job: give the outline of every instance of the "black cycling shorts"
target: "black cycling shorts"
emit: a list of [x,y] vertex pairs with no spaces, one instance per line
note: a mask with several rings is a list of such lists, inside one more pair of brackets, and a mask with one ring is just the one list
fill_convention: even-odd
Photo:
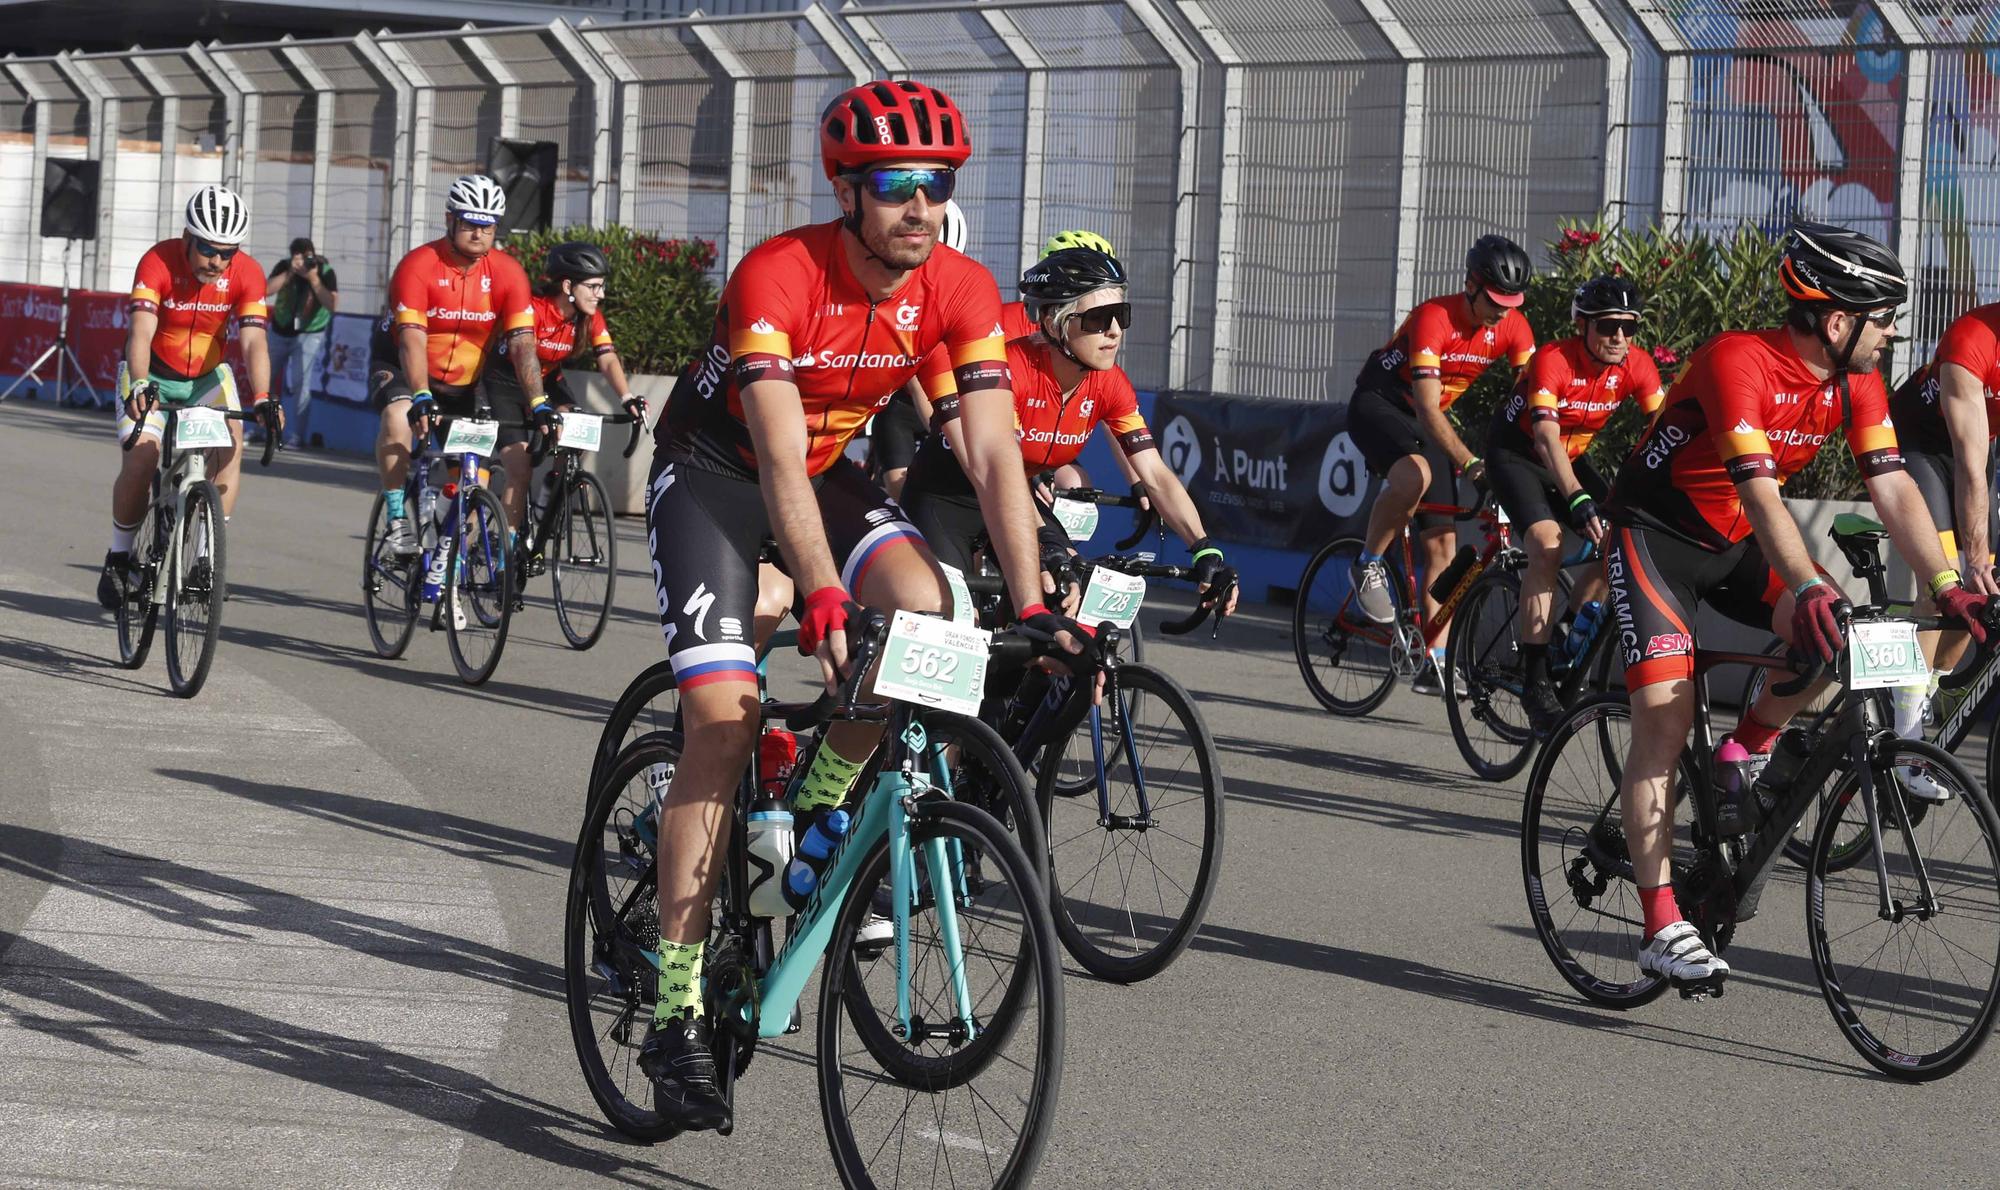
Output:
[[898,392],[887,405],[874,416],[870,431],[870,448],[874,469],[878,475],[891,471],[908,469],[927,431],[908,393]]
[[[1442,446],[1424,440],[1412,409],[1404,398],[1367,387],[1356,389],[1348,406],[1347,433],[1362,454],[1372,474],[1382,478],[1398,460],[1411,455],[1422,455],[1430,468],[1430,482],[1420,500],[1426,504],[1459,505],[1458,487],[1452,462]],[[1452,527],[1455,519],[1451,515],[1419,511],[1412,520],[1418,531]]]
[[[906,482],[900,503],[940,561],[959,569],[962,574],[975,574],[975,554],[986,538],[986,526],[976,496],[949,491],[936,491],[916,483],[917,471]],[[1073,553],[1073,544],[1047,504],[1037,497],[1034,502],[1041,518],[1037,539],[1042,555]]]
[[1770,566],[1753,536],[1716,553],[1665,530],[1634,523],[1621,515],[1606,541],[1605,564],[1609,586],[1608,609],[1624,665],[1628,690],[1694,676],[1693,610],[1704,602],[1734,621],[1763,632],[1772,631],[1774,610],[1788,587]]
[[[1512,523],[1523,528],[1551,519],[1566,527],[1569,523],[1566,500],[1562,496],[1553,473],[1536,459],[1509,447],[1491,447],[1486,460],[1487,469],[1486,482]],[[1607,498],[1608,485],[1587,461],[1579,459],[1573,462],[1573,470],[1582,489],[1600,503]]]
[[[1959,564],[1961,546],[1955,498],[1955,454],[1948,448],[1942,452],[1906,446],[1903,452],[1907,471],[1915,481],[1936,526],[1948,565]],[[1994,539],[1996,502],[1989,490],[1988,517],[1985,540],[1990,558]]]
[[[483,396],[494,417],[504,423],[498,433],[496,448],[527,442],[529,431],[515,423],[526,422],[527,412],[524,395],[516,397],[494,392],[489,385],[455,386],[432,381],[431,391],[437,412],[446,417],[473,417]],[[392,365],[378,359],[371,363],[370,406],[379,413],[393,402],[412,400],[414,392],[405,379],[400,365]],[[513,394],[520,394],[519,386],[513,386]]]
[[[661,622],[678,686],[683,689],[718,681],[755,682],[754,615],[758,589],[758,565],[771,531],[758,480],[725,473],[679,449],[656,453],[647,493],[648,535]],[[869,567],[887,552],[904,546],[917,548],[928,562],[931,556],[919,533],[893,501],[851,461],[842,458],[813,481],[827,538],[847,591],[857,592]]]

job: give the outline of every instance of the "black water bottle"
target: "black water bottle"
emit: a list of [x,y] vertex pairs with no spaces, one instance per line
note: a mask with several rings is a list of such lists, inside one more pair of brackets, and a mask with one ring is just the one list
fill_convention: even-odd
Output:
[[1477,559],[1477,551],[1470,545],[1464,545],[1450,563],[1429,586],[1429,593],[1433,599],[1443,603]]

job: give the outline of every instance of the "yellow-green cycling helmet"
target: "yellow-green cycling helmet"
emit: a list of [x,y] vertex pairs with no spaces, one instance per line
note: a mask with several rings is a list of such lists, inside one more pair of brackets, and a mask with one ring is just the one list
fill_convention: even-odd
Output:
[[1117,255],[1110,241],[1101,235],[1087,230],[1064,230],[1050,237],[1044,245],[1043,257],[1067,248],[1085,248],[1113,257]]

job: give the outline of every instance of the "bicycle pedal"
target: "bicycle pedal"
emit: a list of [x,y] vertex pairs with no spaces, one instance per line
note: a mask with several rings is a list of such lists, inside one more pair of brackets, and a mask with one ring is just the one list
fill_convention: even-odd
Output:
[[1726,976],[1716,976],[1705,979],[1674,983],[1674,986],[1683,1000],[1702,1001],[1713,997],[1718,999],[1724,994],[1726,987]]

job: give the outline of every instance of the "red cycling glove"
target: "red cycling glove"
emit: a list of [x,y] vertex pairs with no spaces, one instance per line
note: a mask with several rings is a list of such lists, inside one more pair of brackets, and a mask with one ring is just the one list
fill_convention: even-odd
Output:
[[1796,594],[1792,622],[1794,647],[1830,666],[1836,661],[1844,640],[1837,609],[1843,601],[1837,589],[1825,581],[1818,581]]
[[801,656],[815,653],[820,643],[834,632],[845,630],[848,621],[849,593],[840,586],[830,585],[813,591],[805,597],[799,621],[797,647]]
[[1951,584],[1933,597],[1941,617],[1959,620],[1976,643],[1983,645],[1988,640],[1985,619],[1991,601],[1988,597],[1977,594],[1958,584]]

